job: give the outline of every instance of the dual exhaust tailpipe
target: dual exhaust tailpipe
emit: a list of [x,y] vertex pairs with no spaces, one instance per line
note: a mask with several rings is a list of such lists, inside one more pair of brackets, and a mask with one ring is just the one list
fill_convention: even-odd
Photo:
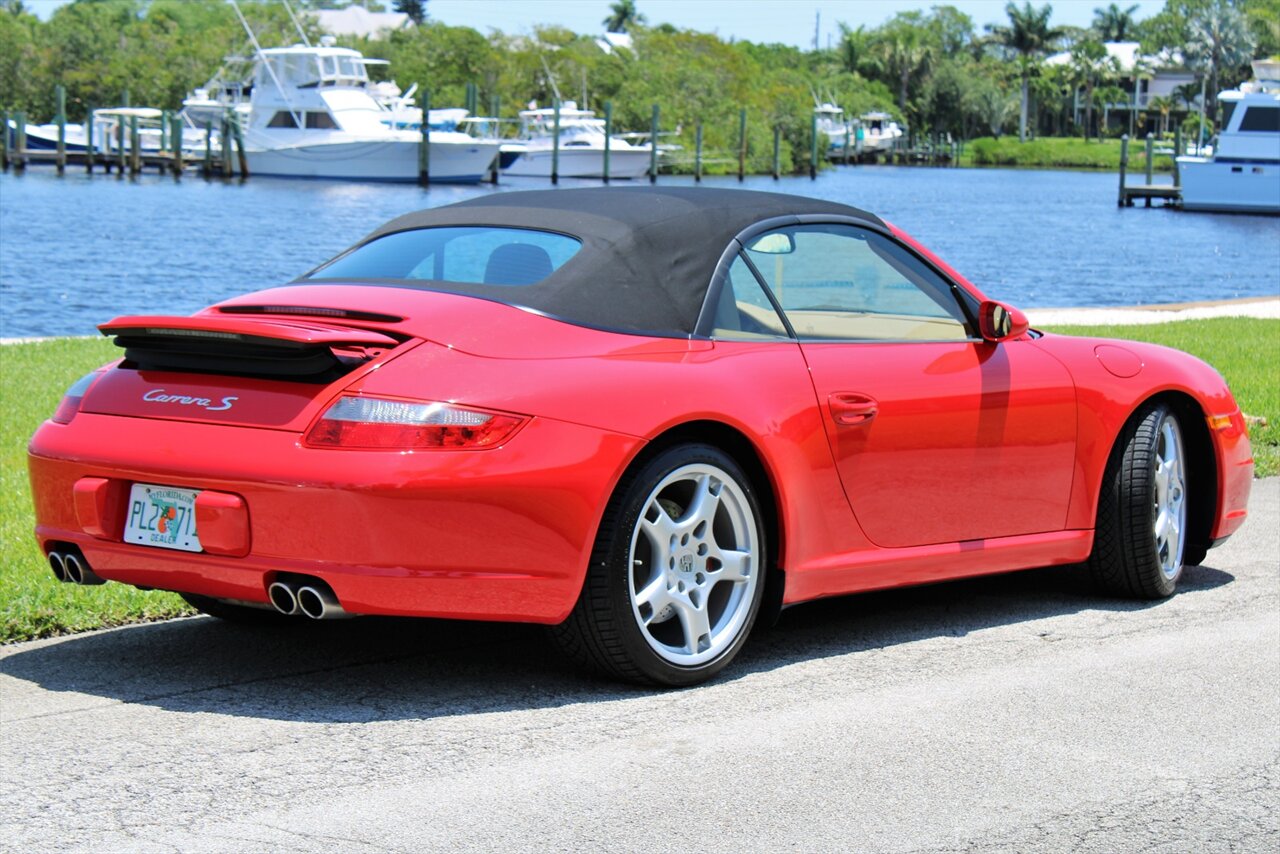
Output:
[[315,620],[348,618],[354,616],[342,608],[336,596],[327,584],[317,579],[298,581],[280,580],[273,582],[267,589],[272,606],[279,612],[286,615],[302,615]]
[[98,585],[105,584],[106,580],[94,573],[86,559],[78,551],[60,551],[56,549],[49,552],[48,558],[51,570],[59,582],[85,585]]

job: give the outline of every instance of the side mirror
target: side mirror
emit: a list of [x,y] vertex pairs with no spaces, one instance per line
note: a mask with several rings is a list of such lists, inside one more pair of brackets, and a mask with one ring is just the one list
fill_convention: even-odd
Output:
[[1018,338],[1026,332],[1029,326],[1028,320],[1023,312],[1007,304],[991,300],[984,300],[979,307],[979,317],[980,333],[983,339],[992,343],[997,343]]

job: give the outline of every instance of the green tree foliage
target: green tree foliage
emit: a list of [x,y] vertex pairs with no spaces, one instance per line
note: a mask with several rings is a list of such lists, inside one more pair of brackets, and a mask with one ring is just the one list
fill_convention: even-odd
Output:
[[611,14],[602,22],[608,32],[618,33],[623,32],[629,32],[632,28],[645,22],[645,17],[638,12],[634,0],[617,0],[610,5]]
[[1102,42],[1118,42],[1127,41],[1133,33],[1134,25],[1134,13],[1140,8],[1138,4],[1134,4],[1122,9],[1118,4],[1113,2],[1104,8],[1095,8],[1092,28]]
[[427,0],[395,0],[393,7],[395,11],[408,15],[415,24],[421,25],[427,18]]
[[[340,41],[390,65],[370,67],[370,72],[431,91],[433,106],[461,106],[469,83],[477,86],[483,113],[499,99],[503,118],[511,118],[531,101],[548,106],[557,96],[596,110],[611,100],[618,130],[648,131],[653,104],[661,105],[663,142],[682,145],[691,159],[695,126],[703,124],[707,171],[736,169],[739,110],[748,111],[748,160],[753,171],[771,167],[773,128],[780,128],[782,169],[806,169],[814,99],[836,102],[850,119],[873,110],[887,110],[916,134],[999,135],[1016,129],[1062,134],[1072,131],[1074,93],[1082,90],[1087,113],[1115,102],[1116,74],[1095,54],[1103,37],[1139,38],[1147,51],[1174,50],[1218,89],[1233,85],[1248,75],[1248,59],[1280,51],[1280,0],[1166,0],[1158,14],[1133,23],[1133,7],[1114,4],[1096,9],[1095,30],[1069,30],[1052,25],[1050,5],[1007,4],[1008,21],[979,36],[970,17],[949,4],[892,16],[878,26],[840,27],[840,43],[831,51],[737,42],[664,24],[647,28],[633,0],[615,0],[605,25],[632,33],[635,49],[603,51],[594,36],[543,26],[526,33],[479,32],[426,19],[421,24],[374,39]],[[250,55],[248,40],[231,5],[223,0],[72,0],[41,22],[21,1],[0,0],[0,106],[23,109],[34,122],[52,117],[55,84],[67,86],[69,118],[79,122],[85,107],[118,105],[127,89],[132,104],[176,109],[189,91],[214,77],[226,55]],[[264,46],[292,44],[301,38],[282,0],[239,0],[257,39]],[[368,6],[425,13],[426,2],[395,0]],[[1045,67],[1045,54],[1074,46],[1073,63]],[[293,0],[294,8],[342,7],[351,0]],[[318,38],[314,17],[302,16],[309,38]]]
[[1008,26],[991,26],[991,33],[998,43],[1016,56],[1021,80],[1021,99],[1019,125],[1019,141],[1025,141],[1029,103],[1030,79],[1037,70],[1039,61],[1052,47],[1062,34],[1061,30],[1050,25],[1052,6],[1047,3],[1042,7],[1034,8],[1028,0],[1021,9],[1013,2],[1008,3],[1005,10],[1010,22]]

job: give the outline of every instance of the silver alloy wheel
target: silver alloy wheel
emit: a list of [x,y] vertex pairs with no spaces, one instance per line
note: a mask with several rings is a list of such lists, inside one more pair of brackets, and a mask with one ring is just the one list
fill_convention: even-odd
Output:
[[1176,577],[1182,565],[1185,542],[1186,518],[1187,513],[1182,440],[1176,418],[1167,415],[1160,423],[1156,449],[1155,490],[1153,509],[1153,528],[1161,571],[1168,580]]
[[660,657],[675,665],[696,666],[714,659],[735,643],[749,617],[761,570],[756,519],[743,489],[728,473],[713,465],[698,463],[681,467],[662,479],[645,500],[631,539],[629,592],[633,614],[647,643]]

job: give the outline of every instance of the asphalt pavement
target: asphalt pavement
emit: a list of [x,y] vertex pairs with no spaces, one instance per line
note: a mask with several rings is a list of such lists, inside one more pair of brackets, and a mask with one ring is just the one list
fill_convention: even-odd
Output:
[[1255,482],[1250,518],[1243,531],[1185,576],[1178,595],[1154,604],[1096,598],[1076,568],[1046,569],[928,587],[829,600],[787,610],[777,628],[757,635],[734,666],[713,684],[683,691],[645,691],[582,678],[563,667],[537,627],[372,619],[271,630],[233,627],[203,617],[0,647],[0,851],[536,851],[1280,851],[1280,478]]

